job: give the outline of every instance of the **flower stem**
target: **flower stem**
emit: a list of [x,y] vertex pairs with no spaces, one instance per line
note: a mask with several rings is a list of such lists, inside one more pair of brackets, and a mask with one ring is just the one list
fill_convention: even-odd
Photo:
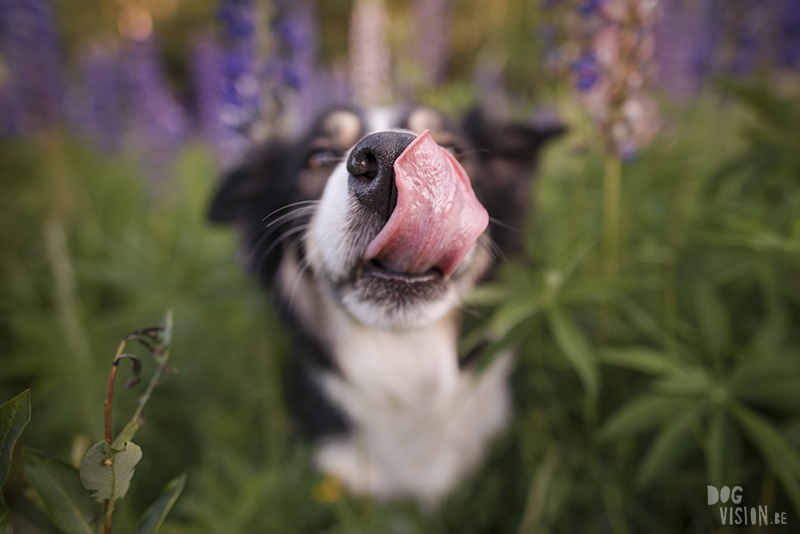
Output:
[[620,248],[620,225],[621,181],[622,168],[620,156],[616,152],[608,151],[605,162],[604,191],[603,232],[604,270],[607,275],[614,276],[618,273]]

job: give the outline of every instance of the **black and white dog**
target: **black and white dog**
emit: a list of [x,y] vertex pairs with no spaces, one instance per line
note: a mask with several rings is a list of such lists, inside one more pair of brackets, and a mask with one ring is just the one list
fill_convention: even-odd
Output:
[[210,218],[217,222],[236,222],[242,227],[246,265],[274,294],[285,319],[294,331],[300,371],[295,375],[293,406],[300,429],[314,440],[316,467],[338,478],[349,490],[381,499],[412,497],[431,504],[439,500],[478,464],[490,440],[504,428],[510,412],[507,378],[511,358],[504,354],[478,375],[457,353],[461,298],[488,272],[493,255],[515,256],[522,250],[518,230],[530,203],[533,174],[541,144],[563,131],[561,127],[536,128],[492,122],[475,110],[459,126],[428,107],[369,110],[338,108],[325,113],[306,137],[293,141],[275,140],[255,152],[243,166],[225,177],[210,209]]

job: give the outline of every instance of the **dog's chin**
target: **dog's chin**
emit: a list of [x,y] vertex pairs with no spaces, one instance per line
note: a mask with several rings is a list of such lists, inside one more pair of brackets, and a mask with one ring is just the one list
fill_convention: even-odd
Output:
[[449,313],[458,302],[457,281],[445,279],[440,272],[432,269],[423,273],[400,273],[391,271],[373,261],[359,263],[348,280],[337,284],[334,292],[342,307],[355,319],[366,326],[383,329],[413,329],[422,328],[439,320]]

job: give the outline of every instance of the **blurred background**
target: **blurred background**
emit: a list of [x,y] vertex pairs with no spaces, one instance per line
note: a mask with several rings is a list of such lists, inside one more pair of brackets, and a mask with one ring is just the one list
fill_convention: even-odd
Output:
[[[273,0],[0,0],[0,403],[31,387],[33,416],[19,443],[74,463],[101,437],[104,391],[115,349],[126,332],[161,322],[167,308],[175,311],[172,372],[159,381],[136,440],[144,452],[128,496],[116,506],[115,532],[132,532],[136,519],[169,479],[188,471],[188,486],[159,533],[379,532],[384,533],[624,533],[797,532],[800,524],[800,110],[800,1],[796,0]],[[382,106],[411,100],[436,107],[456,117],[476,104],[505,121],[568,125],[570,133],[549,145],[541,161],[526,238],[527,261],[504,265],[499,280],[470,297],[464,351],[486,338],[490,348],[515,347],[514,420],[481,469],[437,510],[421,510],[411,501],[382,505],[350,497],[309,467],[309,446],[297,440],[283,403],[281,374],[292,351],[263,294],[237,269],[235,232],[206,224],[205,209],[218,174],[238,163],[251,145],[271,136],[298,134],[324,107],[350,101]],[[29,494],[19,445],[4,492],[17,533],[56,532]],[[707,487],[741,486],[742,505],[784,515],[787,525],[722,525],[719,504],[707,505]],[[115,393],[115,432],[130,417],[142,388]],[[141,351],[146,377],[156,365]]]

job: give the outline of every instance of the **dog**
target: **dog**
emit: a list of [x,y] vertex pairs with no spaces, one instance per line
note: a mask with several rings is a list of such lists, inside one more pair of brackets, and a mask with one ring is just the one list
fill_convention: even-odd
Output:
[[501,354],[481,373],[457,353],[462,297],[491,272],[494,256],[519,257],[523,248],[519,232],[530,205],[534,172],[542,145],[565,130],[562,126],[534,127],[491,120],[477,108],[457,122],[431,108],[416,106],[374,109],[343,106],[326,111],[306,134],[294,140],[276,139],[253,151],[242,165],[224,176],[209,209],[211,222],[238,224],[243,237],[242,262],[272,294],[294,339],[298,364],[293,374],[291,409],[300,432],[314,441],[315,467],[339,480],[349,491],[381,500],[412,498],[431,505],[440,501],[478,466],[490,442],[506,426],[510,413],[509,354]]

